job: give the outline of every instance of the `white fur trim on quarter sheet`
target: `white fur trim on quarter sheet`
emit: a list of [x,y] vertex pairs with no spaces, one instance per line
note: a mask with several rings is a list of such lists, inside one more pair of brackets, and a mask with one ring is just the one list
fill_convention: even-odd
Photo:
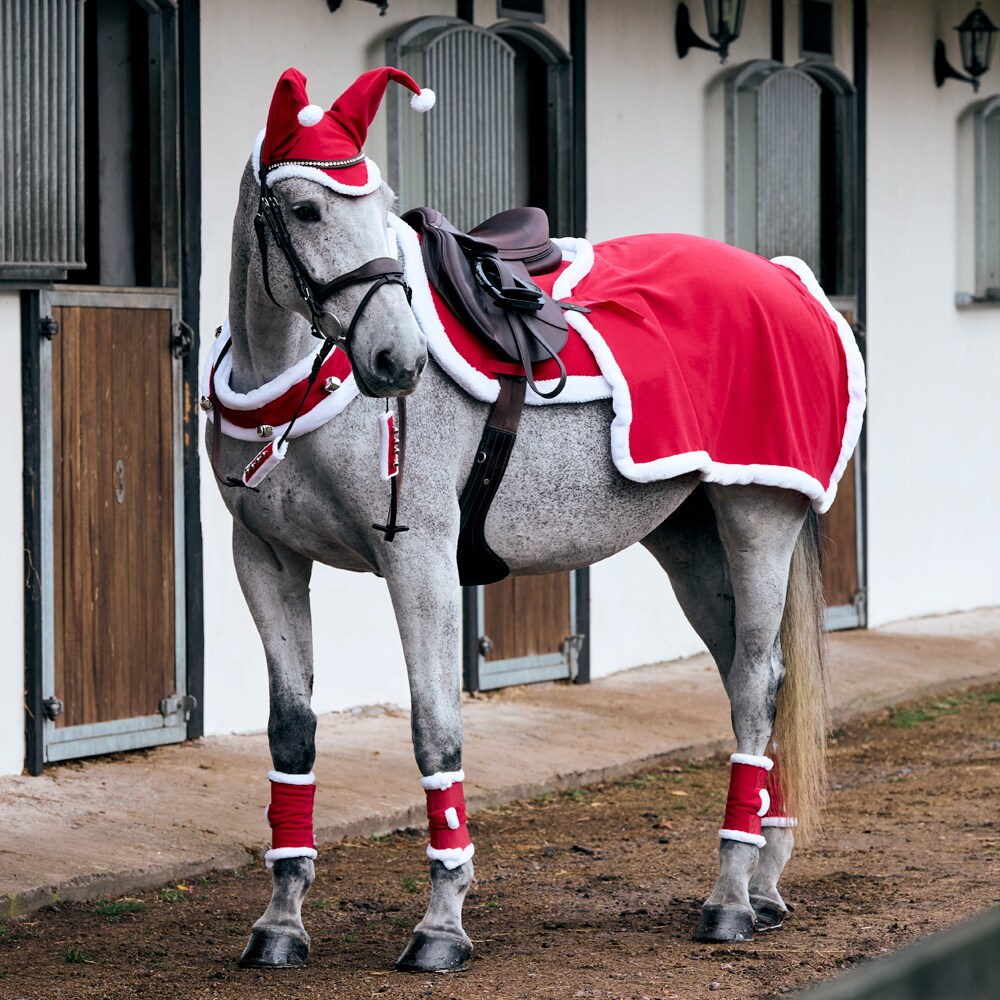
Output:
[[781,816],[770,817],[764,816],[761,821],[762,827],[783,828],[791,828],[798,826],[798,820],[794,817],[779,817]]
[[464,770],[459,770],[454,772],[437,772],[428,776],[421,777],[420,781],[421,785],[425,791],[430,791],[435,790],[442,791],[448,789],[455,783],[464,782],[465,777]]
[[310,785],[315,784],[315,776],[313,772],[305,774],[291,774],[272,770],[268,772],[268,780],[273,782],[292,785]]
[[[396,216],[389,214],[389,224],[396,236],[404,269],[404,276],[412,291],[412,310],[428,342],[428,347],[435,360],[451,379],[474,398],[484,402],[495,402],[499,394],[499,383],[488,375],[477,370],[462,357],[448,338],[435,306],[423,262],[419,240],[414,230]],[[562,393],[552,399],[544,399],[528,387],[525,402],[530,405],[588,402],[611,397],[611,388],[606,379],[602,376],[570,376]],[[587,273],[593,262],[593,252],[586,240],[556,240],[557,244],[565,244],[571,264],[559,278],[569,290]],[[556,379],[538,381],[541,392],[551,391],[557,384]],[[572,271],[569,282],[564,281]]]
[[471,843],[464,848],[451,848],[437,849],[428,844],[426,853],[430,859],[440,861],[446,869],[452,870],[471,860],[474,854],[474,847]]
[[758,756],[738,752],[730,754],[730,764],[736,763],[745,764],[762,768],[766,771],[771,771],[774,765],[773,759],[763,756]]
[[265,864],[267,868],[273,868],[274,862],[278,860],[290,858],[301,857],[307,858],[315,860],[317,857],[317,852],[315,848],[303,847],[287,847],[268,850],[264,856]]
[[720,839],[736,841],[754,845],[762,849],[766,844],[766,840],[764,836],[760,835],[756,835],[737,830],[720,829],[718,832]]
[[422,88],[418,94],[413,94],[410,100],[410,107],[415,111],[422,113],[427,111],[434,107],[436,100],[436,95],[433,90],[426,88]]
[[[379,188],[382,182],[381,173],[376,163],[366,156],[364,162],[367,167],[368,181],[363,185],[349,185],[337,181],[321,169],[292,163],[281,164],[268,172],[266,179],[267,187],[271,187],[280,180],[291,177],[299,177],[314,181],[338,193],[353,196],[360,196],[371,193]],[[266,130],[261,130],[256,138],[252,156],[252,162],[255,176],[259,178],[261,150]]]
[[[232,369],[232,351],[228,352],[219,365],[215,379],[216,396],[225,406],[235,410],[249,411],[257,409],[276,399],[297,383],[308,378],[317,352],[321,349],[323,343],[318,343],[314,351],[271,381],[247,393],[237,393],[230,388]],[[345,409],[360,392],[352,374],[340,387],[297,420],[290,436],[293,439],[320,428]],[[211,371],[230,336],[229,323],[226,319],[220,335],[215,338],[211,352],[202,371],[200,392],[208,397]],[[255,427],[239,427],[222,417],[222,430],[227,436],[246,441],[260,441]],[[279,438],[288,427],[287,423],[274,427],[274,439]],[[214,422],[215,416],[214,410],[208,410],[207,418]]]
[[866,403],[866,378],[863,360],[851,327],[842,314],[833,307],[809,266],[799,258],[788,256],[772,258],[772,262],[793,271],[834,322],[845,354],[848,382],[848,405],[840,454],[832,474],[829,489],[823,492],[818,501],[813,497],[813,505],[819,513],[826,513],[835,498],[839,481],[855,449],[860,435]]

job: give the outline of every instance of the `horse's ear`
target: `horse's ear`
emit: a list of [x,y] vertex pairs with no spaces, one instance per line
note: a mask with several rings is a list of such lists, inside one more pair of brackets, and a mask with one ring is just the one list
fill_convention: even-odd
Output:
[[281,154],[299,130],[299,112],[309,104],[306,88],[307,79],[298,69],[289,68],[280,77],[274,91],[268,115],[262,158],[263,162],[269,164],[283,159]]
[[333,104],[328,113],[355,142],[359,150],[363,147],[369,127],[377,113],[390,82],[397,82],[412,91],[411,108],[423,112],[434,106],[435,96],[432,91],[421,88],[409,74],[393,67],[381,67],[362,74]]

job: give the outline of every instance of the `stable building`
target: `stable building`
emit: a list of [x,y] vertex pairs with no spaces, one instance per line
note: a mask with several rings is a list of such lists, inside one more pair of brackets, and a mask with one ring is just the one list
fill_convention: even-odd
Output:
[[[536,203],[548,211],[554,235],[585,236],[593,242],[630,232],[677,231],[718,238],[767,256],[790,253],[806,260],[855,332],[868,366],[869,406],[864,435],[824,524],[828,625],[847,629],[1000,603],[1000,534],[992,525],[1000,468],[987,457],[1000,429],[1000,66],[989,64],[997,0],[775,0],[733,4],[584,0],[300,0],[280,8],[262,0],[5,0],[1,8],[0,327],[13,359],[0,374],[12,479],[0,502],[1,613],[8,651],[0,663],[0,773],[40,772],[47,762],[267,726],[268,694],[263,652],[231,566],[230,524],[204,453],[197,375],[227,308],[231,227],[239,181],[281,71],[295,65],[307,75],[312,99],[326,106],[366,68],[396,64],[439,94],[430,115],[405,115],[404,95],[391,93],[365,148],[397,194],[401,211],[428,203],[465,228],[508,206]],[[586,570],[465,589],[464,672],[470,691],[559,678],[582,681],[701,650],[652,557],[637,547]],[[317,566],[313,579],[317,713],[408,701],[405,667],[384,582]]]

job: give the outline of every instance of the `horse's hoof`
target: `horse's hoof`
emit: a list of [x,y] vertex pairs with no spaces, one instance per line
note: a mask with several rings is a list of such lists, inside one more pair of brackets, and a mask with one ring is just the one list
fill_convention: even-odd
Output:
[[297,932],[276,928],[259,928],[255,927],[252,931],[249,941],[238,962],[239,966],[245,968],[291,968],[304,967],[307,963],[310,940],[305,932]]
[[725,942],[748,941],[752,939],[754,930],[754,910],[731,906],[707,905],[702,908],[698,926],[693,937],[696,942]]
[[473,947],[468,937],[431,931],[417,930],[413,934],[404,951],[396,962],[397,971],[418,972],[455,972],[465,970],[472,955]]
[[786,908],[780,906],[768,898],[759,896],[751,896],[750,901],[756,918],[755,925],[755,931],[760,932],[780,929],[789,912]]

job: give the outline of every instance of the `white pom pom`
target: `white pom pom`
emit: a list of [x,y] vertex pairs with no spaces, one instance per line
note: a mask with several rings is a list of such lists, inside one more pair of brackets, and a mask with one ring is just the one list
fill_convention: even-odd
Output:
[[299,112],[297,117],[300,124],[305,127],[312,127],[319,123],[323,119],[324,111],[321,107],[311,104],[302,108]]
[[426,88],[421,90],[419,94],[414,94],[410,101],[410,105],[413,110],[420,112],[425,112],[429,110],[434,106],[436,99],[435,93],[431,90]]

